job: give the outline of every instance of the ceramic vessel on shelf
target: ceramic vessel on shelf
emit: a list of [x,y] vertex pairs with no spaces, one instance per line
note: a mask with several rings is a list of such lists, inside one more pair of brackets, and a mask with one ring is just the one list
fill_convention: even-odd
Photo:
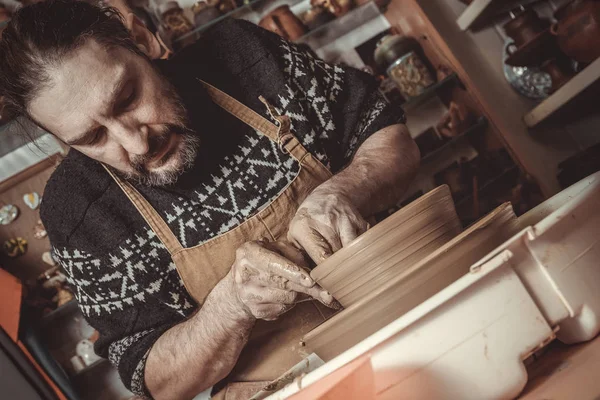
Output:
[[314,30],[323,25],[329,22],[336,17],[324,8],[320,6],[316,6],[311,8],[303,14],[302,14],[301,18],[303,22],[309,30]]
[[183,36],[185,36],[191,32],[194,28],[192,24],[185,15],[183,9],[179,7],[178,3],[174,1],[169,1],[161,4],[157,8],[158,13],[160,16],[161,24],[159,30],[160,35],[169,47],[172,47],[175,51],[195,41],[195,38],[191,36],[180,42],[179,39]]
[[298,39],[308,32],[307,28],[302,22],[290,9],[289,5],[283,5],[276,8],[266,15],[259,23],[260,26],[275,33],[288,40],[292,41]]
[[329,12],[337,17],[341,16],[347,13],[353,6],[353,0],[311,0],[311,7],[322,7]]
[[549,91],[549,94],[552,94],[565,84],[574,76],[574,72],[570,62],[565,56],[559,56],[554,58],[547,60],[542,64],[541,69],[547,73],[551,77],[552,85]]
[[600,1],[596,0],[575,0],[557,11],[554,16],[559,20],[551,28],[552,34],[556,36],[558,45],[563,52],[568,56],[579,62],[586,63],[590,63],[600,56]]
[[88,366],[102,359],[95,354],[94,347],[93,343],[86,339],[77,343],[76,350],[76,355],[82,358],[84,365]]
[[540,18],[538,14],[532,9],[526,9],[521,7],[520,12],[512,12],[510,13],[512,19],[503,26],[506,33],[514,42],[517,47],[520,47],[533,39],[550,26],[549,21]]
[[194,14],[194,23],[196,27],[200,27],[221,16],[221,12],[215,7],[211,6],[205,1],[199,1],[192,6],[192,11]]
[[455,137],[469,129],[473,124],[475,120],[474,116],[463,103],[459,102],[451,101],[447,112],[436,126],[437,131],[443,136],[447,138],[451,138]]
[[420,47],[418,43],[415,39],[398,35],[389,35],[382,38],[379,42],[375,51],[375,61],[379,68],[386,71],[387,75],[394,81],[403,96],[407,99],[418,96],[424,92],[426,88],[435,83],[435,77],[430,71],[426,63],[420,55]]
[[512,43],[507,49],[509,56],[506,61],[507,64],[514,66],[540,66],[546,59],[554,57],[561,51],[557,47],[555,38],[550,32],[550,28],[548,28],[538,34],[525,44],[518,46],[516,44]]
[[538,66],[545,60],[556,54],[558,50],[555,39],[550,32],[550,25],[549,21],[540,18],[534,10],[521,8],[521,13],[511,12],[511,20],[503,26],[507,35],[513,40],[513,44],[509,46],[508,51],[510,55],[506,61],[508,65],[517,66]]
[[399,59],[387,68],[387,75],[395,82],[403,96],[407,99],[418,96],[424,92],[426,88],[435,83],[435,80],[422,60],[413,50]]

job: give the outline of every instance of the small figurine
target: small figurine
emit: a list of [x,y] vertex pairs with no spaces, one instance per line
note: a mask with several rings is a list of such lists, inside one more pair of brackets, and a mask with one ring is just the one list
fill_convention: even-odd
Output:
[[34,228],[34,232],[33,237],[39,240],[40,240],[46,237],[47,237],[47,232],[41,220],[38,220]]
[[55,265],[56,267],[56,263],[50,251],[49,251],[42,253],[42,260],[47,264],[54,267]]
[[19,210],[17,206],[11,204],[7,204],[0,208],[0,225],[7,225],[11,223],[15,220],[16,220],[19,215]]
[[64,288],[60,288],[57,290],[57,294],[53,299],[57,304],[58,308],[59,307],[67,303],[68,303],[74,299],[74,295],[68,290]]
[[38,208],[41,202],[41,198],[37,192],[32,192],[24,195],[23,198],[24,202],[30,209],[34,210]]
[[311,7],[322,7],[329,12],[337,17],[341,16],[345,14],[352,8],[353,4],[353,0],[311,0]]
[[437,125],[438,132],[442,135],[449,138],[455,137],[464,132],[470,127],[473,121],[473,116],[464,105],[452,101],[450,105],[447,113]]
[[28,244],[26,240],[21,237],[16,238],[7,240],[4,244],[4,250],[9,257],[14,258],[24,255],[27,251]]

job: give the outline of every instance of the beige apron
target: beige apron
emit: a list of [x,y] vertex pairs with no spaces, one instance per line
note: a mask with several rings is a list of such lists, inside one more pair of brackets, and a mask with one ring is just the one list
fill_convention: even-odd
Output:
[[[252,217],[230,231],[195,247],[183,248],[174,234],[157,212],[132,185],[108,171],[144,218],[169,252],[188,292],[201,305],[214,286],[228,273],[234,261],[236,249],[245,242],[265,238],[272,240],[285,239],[289,224],[300,204],[313,189],[331,177],[331,172],[309,153],[291,132],[289,118],[277,115],[272,107],[261,97],[273,117],[278,121],[276,125],[228,95],[206,83],[202,82],[213,101],[234,116],[278,144],[281,151],[289,153],[300,165],[299,175],[272,202]],[[280,376],[306,356],[300,343],[302,336],[332,315],[333,311],[315,301],[301,303],[274,322],[258,321],[253,329],[249,340],[231,374],[226,379],[229,384],[215,397],[227,399],[247,399],[266,384]]]

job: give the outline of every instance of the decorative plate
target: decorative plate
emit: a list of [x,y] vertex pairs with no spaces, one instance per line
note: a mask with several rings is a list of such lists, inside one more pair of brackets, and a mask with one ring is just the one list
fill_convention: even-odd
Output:
[[509,55],[507,49],[513,42],[509,41],[504,45],[503,66],[505,77],[512,87],[521,95],[532,99],[539,100],[547,98],[552,86],[552,81],[550,75],[542,71],[538,68],[526,67],[516,67],[505,64]]

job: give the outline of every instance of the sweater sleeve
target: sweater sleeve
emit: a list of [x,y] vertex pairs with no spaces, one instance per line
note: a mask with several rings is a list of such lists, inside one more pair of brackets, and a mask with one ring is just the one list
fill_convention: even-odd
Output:
[[[144,380],[145,363],[151,348],[161,335],[173,326],[183,321],[194,309],[191,299],[185,298],[182,294],[182,284],[168,255],[161,244],[149,231],[147,237],[137,237],[139,246],[137,249],[130,243],[114,253],[105,256],[93,255],[81,250],[69,248],[54,248],[53,252],[65,273],[81,310],[87,321],[99,332],[100,336],[95,345],[95,352],[102,357],[108,358],[117,369],[122,380],[126,387],[136,394],[149,397]],[[167,268],[159,267],[166,262]]]

